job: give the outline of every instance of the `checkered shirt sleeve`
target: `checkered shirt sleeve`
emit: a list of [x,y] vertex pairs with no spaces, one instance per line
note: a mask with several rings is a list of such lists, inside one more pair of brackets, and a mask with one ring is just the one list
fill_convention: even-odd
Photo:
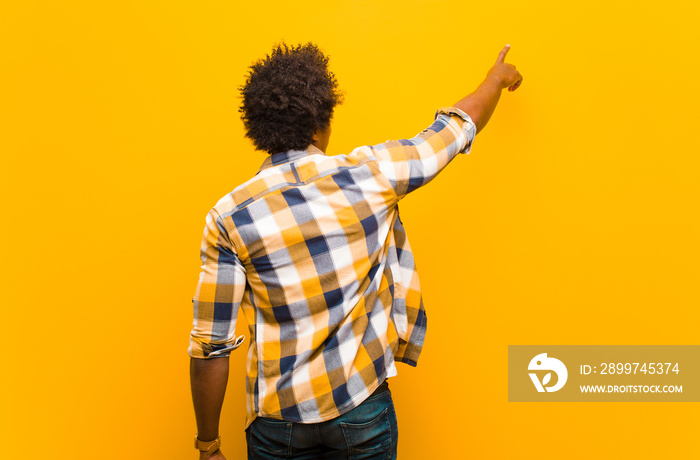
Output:
[[194,318],[188,354],[196,358],[226,357],[243,342],[244,336],[234,337],[236,320],[240,304],[246,289],[246,272],[233,248],[228,233],[223,226],[218,212],[213,208],[207,216],[201,249],[202,269],[193,300]]
[[438,109],[434,123],[412,139],[405,139],[386,142],[372,147],[374,155],[377,159],[381,170],[391,183],[396,194],[400,198],[431,181],[458,153],[469,154],[476,132],[476,126],[468,115],[459,109],[451,107]]

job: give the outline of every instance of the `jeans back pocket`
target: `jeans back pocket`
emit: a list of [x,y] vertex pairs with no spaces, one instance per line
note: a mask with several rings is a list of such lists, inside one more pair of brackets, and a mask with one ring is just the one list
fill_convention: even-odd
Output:
[[250,456],[255,459],[267,460],[288,458],[291,440],[292,426],[292,422],[274,419],[258,417],[251,424],[247,430],[247,442]]
[[340,422],[340,426],[348,446],[348,452],[352,459],[390,458],[392,450],[392,435],[391,424],[389,418],[389,408],[385,407],[378,415],[366,422],[352,422],[344,421]]

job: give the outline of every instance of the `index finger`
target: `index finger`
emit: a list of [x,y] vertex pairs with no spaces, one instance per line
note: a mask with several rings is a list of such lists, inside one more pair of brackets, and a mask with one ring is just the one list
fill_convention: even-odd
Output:
[[504,63],[505,58],[510,48],[510,44],[507,44],[501,51],[497,59],[496,63]]

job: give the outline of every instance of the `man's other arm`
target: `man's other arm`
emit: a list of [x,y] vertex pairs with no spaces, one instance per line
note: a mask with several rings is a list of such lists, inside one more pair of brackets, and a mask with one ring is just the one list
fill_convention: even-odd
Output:
[[486,126],[498,103],[502,89],[508,87],[509,91],[513,91],[519,87],[522,82],[522,77],[513,64],[503,62],[511,46],[507,44],[500,53],[495,64],[489,71],[485,79],[475,91],[454,104],[454,107],[459,109],[468,114],[476,126],[477,133],[481,131]]
[[[190,367],[190,380],[197,425],[197,436],[202,441],[212,441],[219,436],[219,419],[227,385],[229,370],[229,360],[227,356],[222,358],[203,359],[191,358]],[[200,452],[200,460],[226,460],[221,451],[218,450],[208,457],[204,452]]]
[[[235,330],[237,315],[246,287],[246,271],[238,257],[222,218],[215,208],[207,216],[201,249],[202,269],[196,291],[193,299],[194,319],[188,352],[191,358],[190,365],[190,380],[199,441],[214,441],[219,436],[219,421],[226,388],[229,370],[229,354],[243,343],[244,336],[236,337]],[[200,451],[200,460],[226,460],[221,451],[218,450],[210,455]]]

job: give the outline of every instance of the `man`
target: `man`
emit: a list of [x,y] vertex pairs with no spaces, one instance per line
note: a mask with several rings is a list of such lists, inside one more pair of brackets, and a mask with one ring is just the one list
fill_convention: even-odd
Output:
[[221,199],[208,215],[202,246],[202,270],[194,298],[194,325],[189,346],[191,382],[198,432],[195,442],[202,459],[222,459],[218,426],[227,381],[229,353],[245,340],[234,335],[239,306],[248,323],[250,335],[247,364],[247,426],[248,458],[396,458],[398,430],[387,379],[396,375],[395,361],[402,361],[415,366],[422,347],[426,323],[415,265],[398,213],[398,200],[434,178],[458,153],[469,153],[474,137],[488,122],[505,87],[514,92],[523,80],[513,65],[504,62],[509,46],[505,47],[479,87],[452,107],[439,109],[432,125],[414,138],[361,147],[346,155],[326,156],[334,107],[342,101],[335,78],[328,68],[328,59],[313,43],[302,46],[279,45],[266,57],[252,65],[243,88],[241,112],[247,134],[257,148],[270,154],[256,175]]

